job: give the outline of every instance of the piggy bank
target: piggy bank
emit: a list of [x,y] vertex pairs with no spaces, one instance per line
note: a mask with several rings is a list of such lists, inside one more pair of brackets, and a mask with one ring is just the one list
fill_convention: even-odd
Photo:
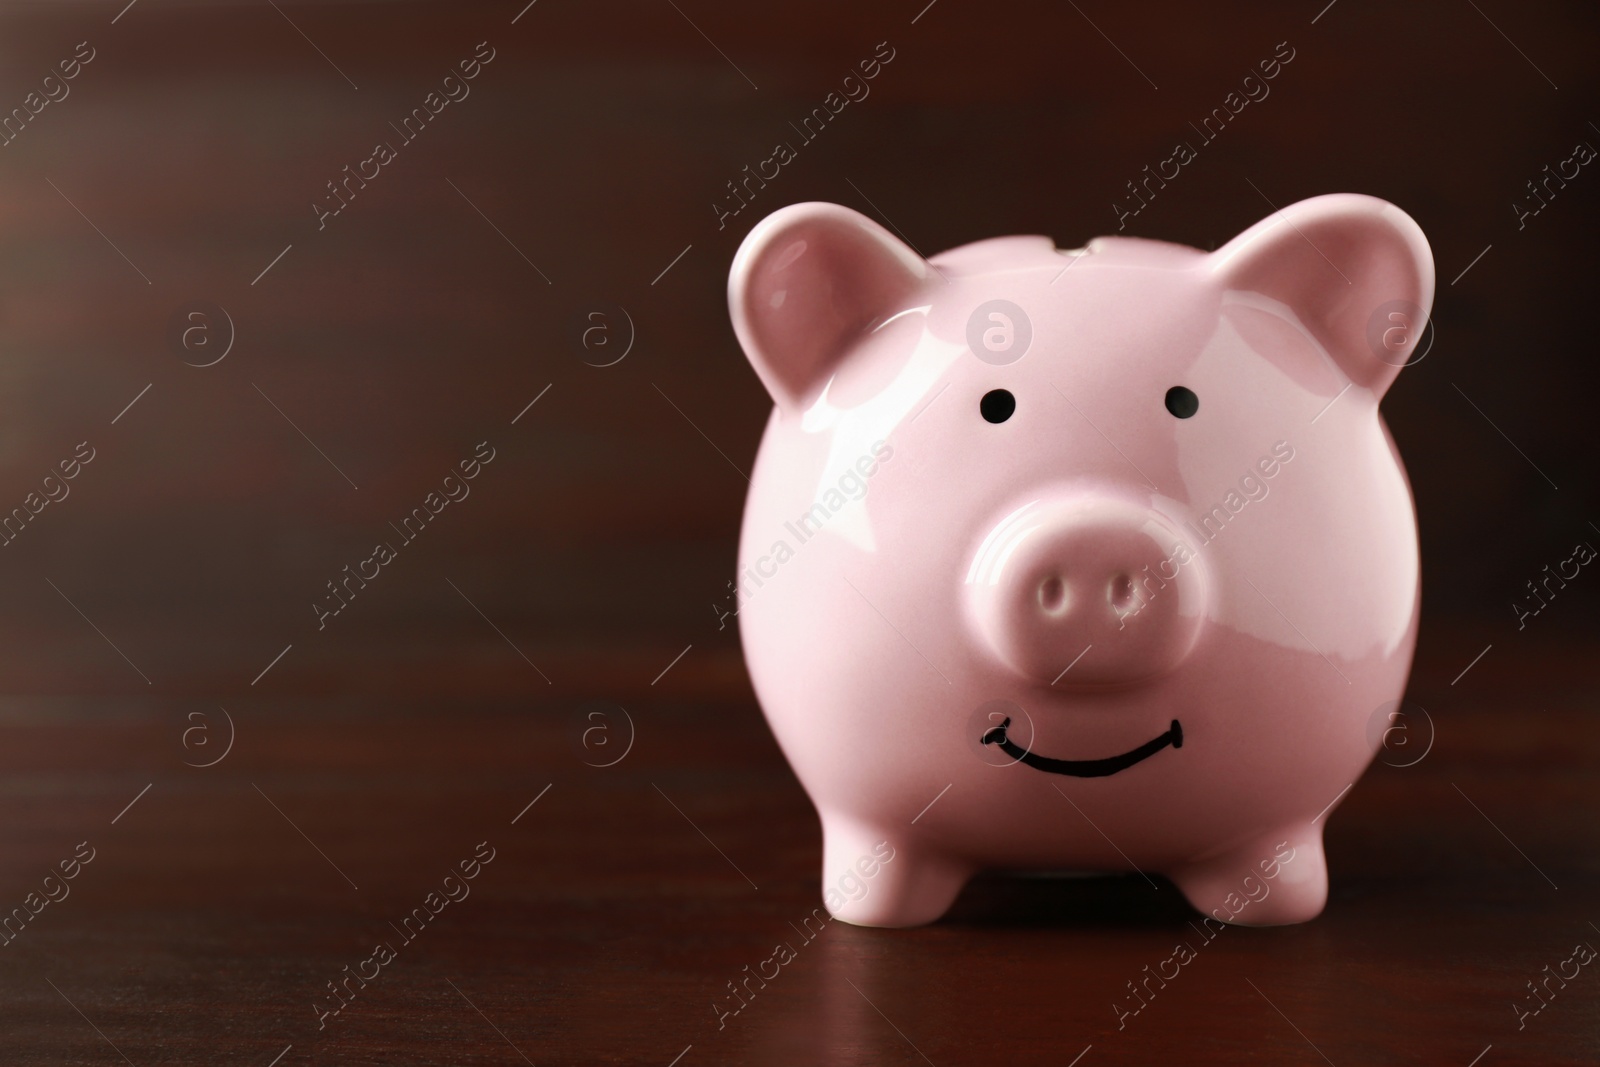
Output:
[[1367,764],[1405,683],[1416,640],[1420,588],[1415,513],[1408,482],[1378,405],[1424,329],[1435,281],[1429,246],[1415,221],[1385,201],[1340,193],[1283,208],[1214,251],[1115,236],[1063,251],[1042,235],[991,238],[926,259],[870,219],[838,205],[787,206],[759,223],[739,248],[728,291],[736,337],[775,403],[751,476],[739,550],[738,621],[753,687],[778,742],[821,817],[824,902],[835,917],[864,926],[909,926],[939,919],[975,871],[1162,873],[1206,916],[1247,925],[1292,924],[1318,915],[1328,895],[1321,829]]

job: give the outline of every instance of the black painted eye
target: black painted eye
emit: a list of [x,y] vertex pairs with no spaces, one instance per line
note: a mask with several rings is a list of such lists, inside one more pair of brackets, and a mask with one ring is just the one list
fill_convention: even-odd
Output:
[[1198,411],[1199,403],[1197,395],[1188,388],[1181,386],[1174,386],[1165,393],[1165,407],[1174,416],[1181,419],[1191,418]]
[[980,412],[987,422],[998,424],[1008,420],[1015,411],[1016,401],[1012,393],[1002,388],[985,393],[980,402]]

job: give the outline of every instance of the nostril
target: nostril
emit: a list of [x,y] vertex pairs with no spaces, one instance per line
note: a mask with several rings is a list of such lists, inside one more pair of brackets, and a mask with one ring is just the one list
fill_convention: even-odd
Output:
[[1107,593],[1108,602],[1121,614],[1126,612],[1134,597],[1134,588],[1132,580],[1127,574],[1117,574],[1108,582]]
[[1218,607],[1211,595],[1215,579],[1193,545],[1196,534],[1145,499],[1070,483],[1031,489],[1032,498],[998,520],[978,544],[960,588],[962,628],[995,667],[1003,668],[1017,679],[1057,692],[1124,686],[1169,675],[1192,654],[1205,627],[1217,624]]
[[1048,612],[1052,614],[1060,614],[1065,607],[1066,599],[1066,586],[1060,577],[1052,575],[1043,581],[1038,588],[1038,597],[1040,605]]

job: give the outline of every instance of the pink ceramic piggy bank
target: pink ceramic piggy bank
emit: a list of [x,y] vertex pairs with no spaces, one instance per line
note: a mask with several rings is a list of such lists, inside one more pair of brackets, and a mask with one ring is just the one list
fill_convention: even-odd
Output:
[[822,818],[824,899],[833,915],[856,924],[906,927],[940,918],[976,870],[1162,872],[1205,914],[1248,925],[1293,923],[1317,916],[1328,894],[1321,832],[1328,813],[1375,755],[1373,717],[1402,694],[1415,643],[1419,602],[1419,553],[1409,484],[1378,407],[1424,326],[1435,282],[1431,253],[1417,224],[1394,206],[1365,196],[1334,194],[1294,204],[1210,253],[1142,239],[1104,238],[1069,252],[1036,235],[983,240],[926,260],[871,220],[834,204],[800,204],[775,212],[748,235],[731,270],[730,306],[737,337],[776,404],[754,468],[741,537],[738,616],[751,677],[772,729]]

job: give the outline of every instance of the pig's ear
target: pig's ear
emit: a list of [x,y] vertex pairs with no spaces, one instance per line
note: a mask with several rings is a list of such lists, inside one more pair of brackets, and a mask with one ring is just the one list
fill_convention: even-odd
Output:
[[1435,274],[1430,247],[1418,224],[1397,207],[1379,199],[1354,194],[1334,194],[1294,203],[1247,230],[1210,255],[1210,269],[1227,288],[1256,292],[1286,304],[1327,349],[1350,380],[1382,396],[1410,356],[1426,324],[1434,292]]
[[735,258],[729,278],[729,306],[735,332],[754,369],[778,405],[786,411],[798,411],[815,396],[856,341],[875,323],[907,306],[934,272],[915,252],[870,219],[842,206],[814,202],[788,206],[763,219],[745,238]]

